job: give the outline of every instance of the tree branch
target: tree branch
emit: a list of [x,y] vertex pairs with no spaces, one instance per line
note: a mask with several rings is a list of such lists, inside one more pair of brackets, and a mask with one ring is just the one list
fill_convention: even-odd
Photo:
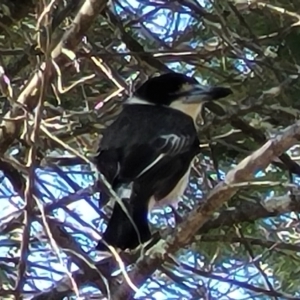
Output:
[[[14,140],[19,135],[22,123],[22,120],[8,120],[13,119],[17,116],[22,115],[23,111],[22,107],[26,107],[30,112],[37,106],[39,94],[35,92],[38,88],[44,75],[44,63],[42,63],[39,69],[34,74],[23,89],[19,95],[17,101],[19,105],[15,105],[4,117],[4,121],[1,122],[0,129],[0,142],[1,146],[0,153],[4,153],[9,147]],[[94,20],[105,7],[108,0],[90,0],[84,2],[81,8],[75,18],[70,29],[66,32],[51,53],[52,58],[62,70],[69,59],[62,51],[64,49],[75,50],[84,35],[92,24]],[[53,67],[52,66],[49,76],[49,81],[51,81],[55,74]]]
[[[141,286],[144,282],[164,261],[162,253],[174,253],[181,248],[189,244],[201,227],[212,217],[213,213],[217,210],[239,190],[235,184],[251,180],[257,171],[265,169],[273,160],[298,142],[300,135],[300,121],[285,129],[281,134],[265,143],[262,147],[257,150],[251,155],[242,160],[235,168],[228,172],[224,181],[219,183],[211,192],[204,203],[189,214],[185,221],[176,228],[174,234],[168,237],[164,243],[160,247],[160,251],[154,248],[153,253],[149,256],[145,256],[139,259],[134,269],[129,274],[130,278],[137,286]],[[112,299],[127,299],[132,296],[132,291],[125,281],[118,287],[116,287],[115,292],[112,296]]]

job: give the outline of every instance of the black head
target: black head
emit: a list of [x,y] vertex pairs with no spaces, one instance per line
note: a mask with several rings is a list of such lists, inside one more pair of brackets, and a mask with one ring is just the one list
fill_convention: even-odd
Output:
[[154,104],[170,106],[175,101],[182,100],[182,102],[187,104],[192,103],[198,103],[206,101],[219,99],[227,96],[232,93],[231,89],[222,87],[207,87],[200,85],[196,79],[180,73],[167,73],[165,74],[151,78],[144,83],[134,92],[134,97]]

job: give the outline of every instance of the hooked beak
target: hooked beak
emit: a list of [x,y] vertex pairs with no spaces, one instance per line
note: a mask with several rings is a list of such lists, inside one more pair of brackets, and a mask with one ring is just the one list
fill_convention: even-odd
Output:
[[182,96],[183,100],[183,103],[191,104],[194,103],[198,103],[220,99],[226,97],[234,92],[229,88],[223,87],[206,87],[199,84],[193,86],[190,90],[183,92]]

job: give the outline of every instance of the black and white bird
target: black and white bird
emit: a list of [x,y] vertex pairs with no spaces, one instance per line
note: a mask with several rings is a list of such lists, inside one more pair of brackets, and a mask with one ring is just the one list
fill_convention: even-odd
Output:
[[[108,223],[107,228],[102,237],[106,243],[120,249],[134,249],[140,244],[150,240],[151,234],[148,224],[148,214],[154,206],[159,206],[172,203],[182,196],[187,186],[191,167],[194,158],[200,151],[195,121],[204,102],[225,97],[232,93],[231,89],[223,87],[204,87],[194,78],[178,73],[168,73],[163,75],[151,78],[141,85],[130,98],[124,102],[122,111],[113,123],[104,131],[100,146],[99,153],[95,158],[97,167],[111,185],[114,191],[118,194],[135,224],[136,228],[132,225],[131,221],[120,205],[115,201],[112,215]],[[102,250],[108,250],[101,240],[95,249]],[[124,191],[128,191],[129,186],[130,195],[124,195]]]

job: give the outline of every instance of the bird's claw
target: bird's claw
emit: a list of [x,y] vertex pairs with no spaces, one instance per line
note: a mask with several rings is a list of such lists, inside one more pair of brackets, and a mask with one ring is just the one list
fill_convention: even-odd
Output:
[[145,252],[145,256],[149,256],[152,259],[156,258],[160,258],[164,260],[167,258],[168,254],[164,246],[165,246],[165,241],[163,240],[159,240],[155,245]]

